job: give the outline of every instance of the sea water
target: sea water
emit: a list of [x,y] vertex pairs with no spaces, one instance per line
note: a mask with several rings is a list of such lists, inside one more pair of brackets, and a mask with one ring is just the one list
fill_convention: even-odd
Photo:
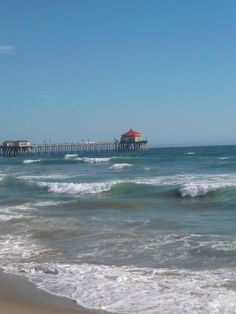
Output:
[[150,314],[163,313],[236,313],[236,147],[231,146],[205,147],[151,149],[146,152],[120,153],[93,155],[69,155],[47,158],[0,158],[0,266],[4,271],[28,277],[36,286],[53,294],[64,296],[74,300],[79,304],[87,308],[105,310],[116,313]]

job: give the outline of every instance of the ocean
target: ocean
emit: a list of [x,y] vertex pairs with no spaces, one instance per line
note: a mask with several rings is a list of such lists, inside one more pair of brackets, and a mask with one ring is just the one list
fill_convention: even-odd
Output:
[[159,148],[144,152],[118,153],[82,156],[78,155],[66,155],[61,157],[39,158],[0,158],[0,268],[5,271],[26,277],[40,289],[75,300],[78,304],[91,309],[98,309],[116,313],[146,314],[223,313],[236,313],[236,146],[218,146],[210,147]]

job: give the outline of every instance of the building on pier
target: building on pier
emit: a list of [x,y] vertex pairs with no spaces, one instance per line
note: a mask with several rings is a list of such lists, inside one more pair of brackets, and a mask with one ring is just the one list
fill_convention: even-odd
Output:
[[131,143],[142,142],[143,140],[143,138],[140,132],[138,132],[132,129],[128,129],[130,130],[123,134],[122,134],[120,142],[123,143]]
[[10,147],[8,148],[13,147],[11,148],[15,147],[22,148],[26,147],[30,147],[31,145],[30,141],[26,140],[6,140],[8,141],[4,141],[3,144],[4,147]]
[[118,146],[118,150],[121,151],[125,152],[128,151],[140,151],[147,150],[148,148],[148,144],[147,140],[144,140],[140,132],[136,131],[132,129],[129,129],[128,131],[121,135],[121,138]]

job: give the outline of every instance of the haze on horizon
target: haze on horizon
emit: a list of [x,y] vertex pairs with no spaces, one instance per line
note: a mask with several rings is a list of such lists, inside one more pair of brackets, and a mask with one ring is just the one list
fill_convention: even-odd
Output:
[[191,1],[121,0],[117,1],[105,0],[62,0],[58,1],[48,0],[35,1],[29,0],[0,0],[0,106],[1,110],[0,121],[1,126],[0,141],[7,139],[25,138],[35,142],[51,141],[110,140],[118,137],[129,128],[134,128],[143,133],[144,137],[148,137],[151,146],[170,146],[235,144],[236,125],[235,121],[236,111],[235,101],[236,97],[236,43],[234,39],[236,31],[236,2],[228,0]]

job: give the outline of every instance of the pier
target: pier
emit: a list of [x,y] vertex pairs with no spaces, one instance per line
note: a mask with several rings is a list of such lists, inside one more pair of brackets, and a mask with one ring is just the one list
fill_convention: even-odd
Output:
[[136,143],[123,143],[115,141],[107,142],[78,143],[52,144],[32,144],[29,146],[8,146],[0,145],[0,156],[2,157],[39,156],[50,156],[54,155],[77,154],[83,154],[107,152],[121,152],[142,151],[148,149],[148,145],[147,141],[144,141]]
[[148,149],[148,145],[147,141],[144,141],[136,143],[123,143],[115,141],[108,141],[104,142],[80,143],[51,144],[32,144],[29,146],[8,146],[0,145],[0,157],[10,157],[33,156],[51,156],[55,155],[76,154],[87,154],[107,152],[121,152],[142,151]]
[[141,151],[148,150],[148,141],[143,139],[140,133],[131,129],[122,135],[120,140],[90,142],[92,141],[77,143],[64,143],[60,144],[56,143],[45,144],[33,144],[27,140],[10,140],[3,142],[0,146],[0,157],[9,157],[40,156],[40,157],[47,156],[73,154],[92,154],[110,152],[126,152]]

